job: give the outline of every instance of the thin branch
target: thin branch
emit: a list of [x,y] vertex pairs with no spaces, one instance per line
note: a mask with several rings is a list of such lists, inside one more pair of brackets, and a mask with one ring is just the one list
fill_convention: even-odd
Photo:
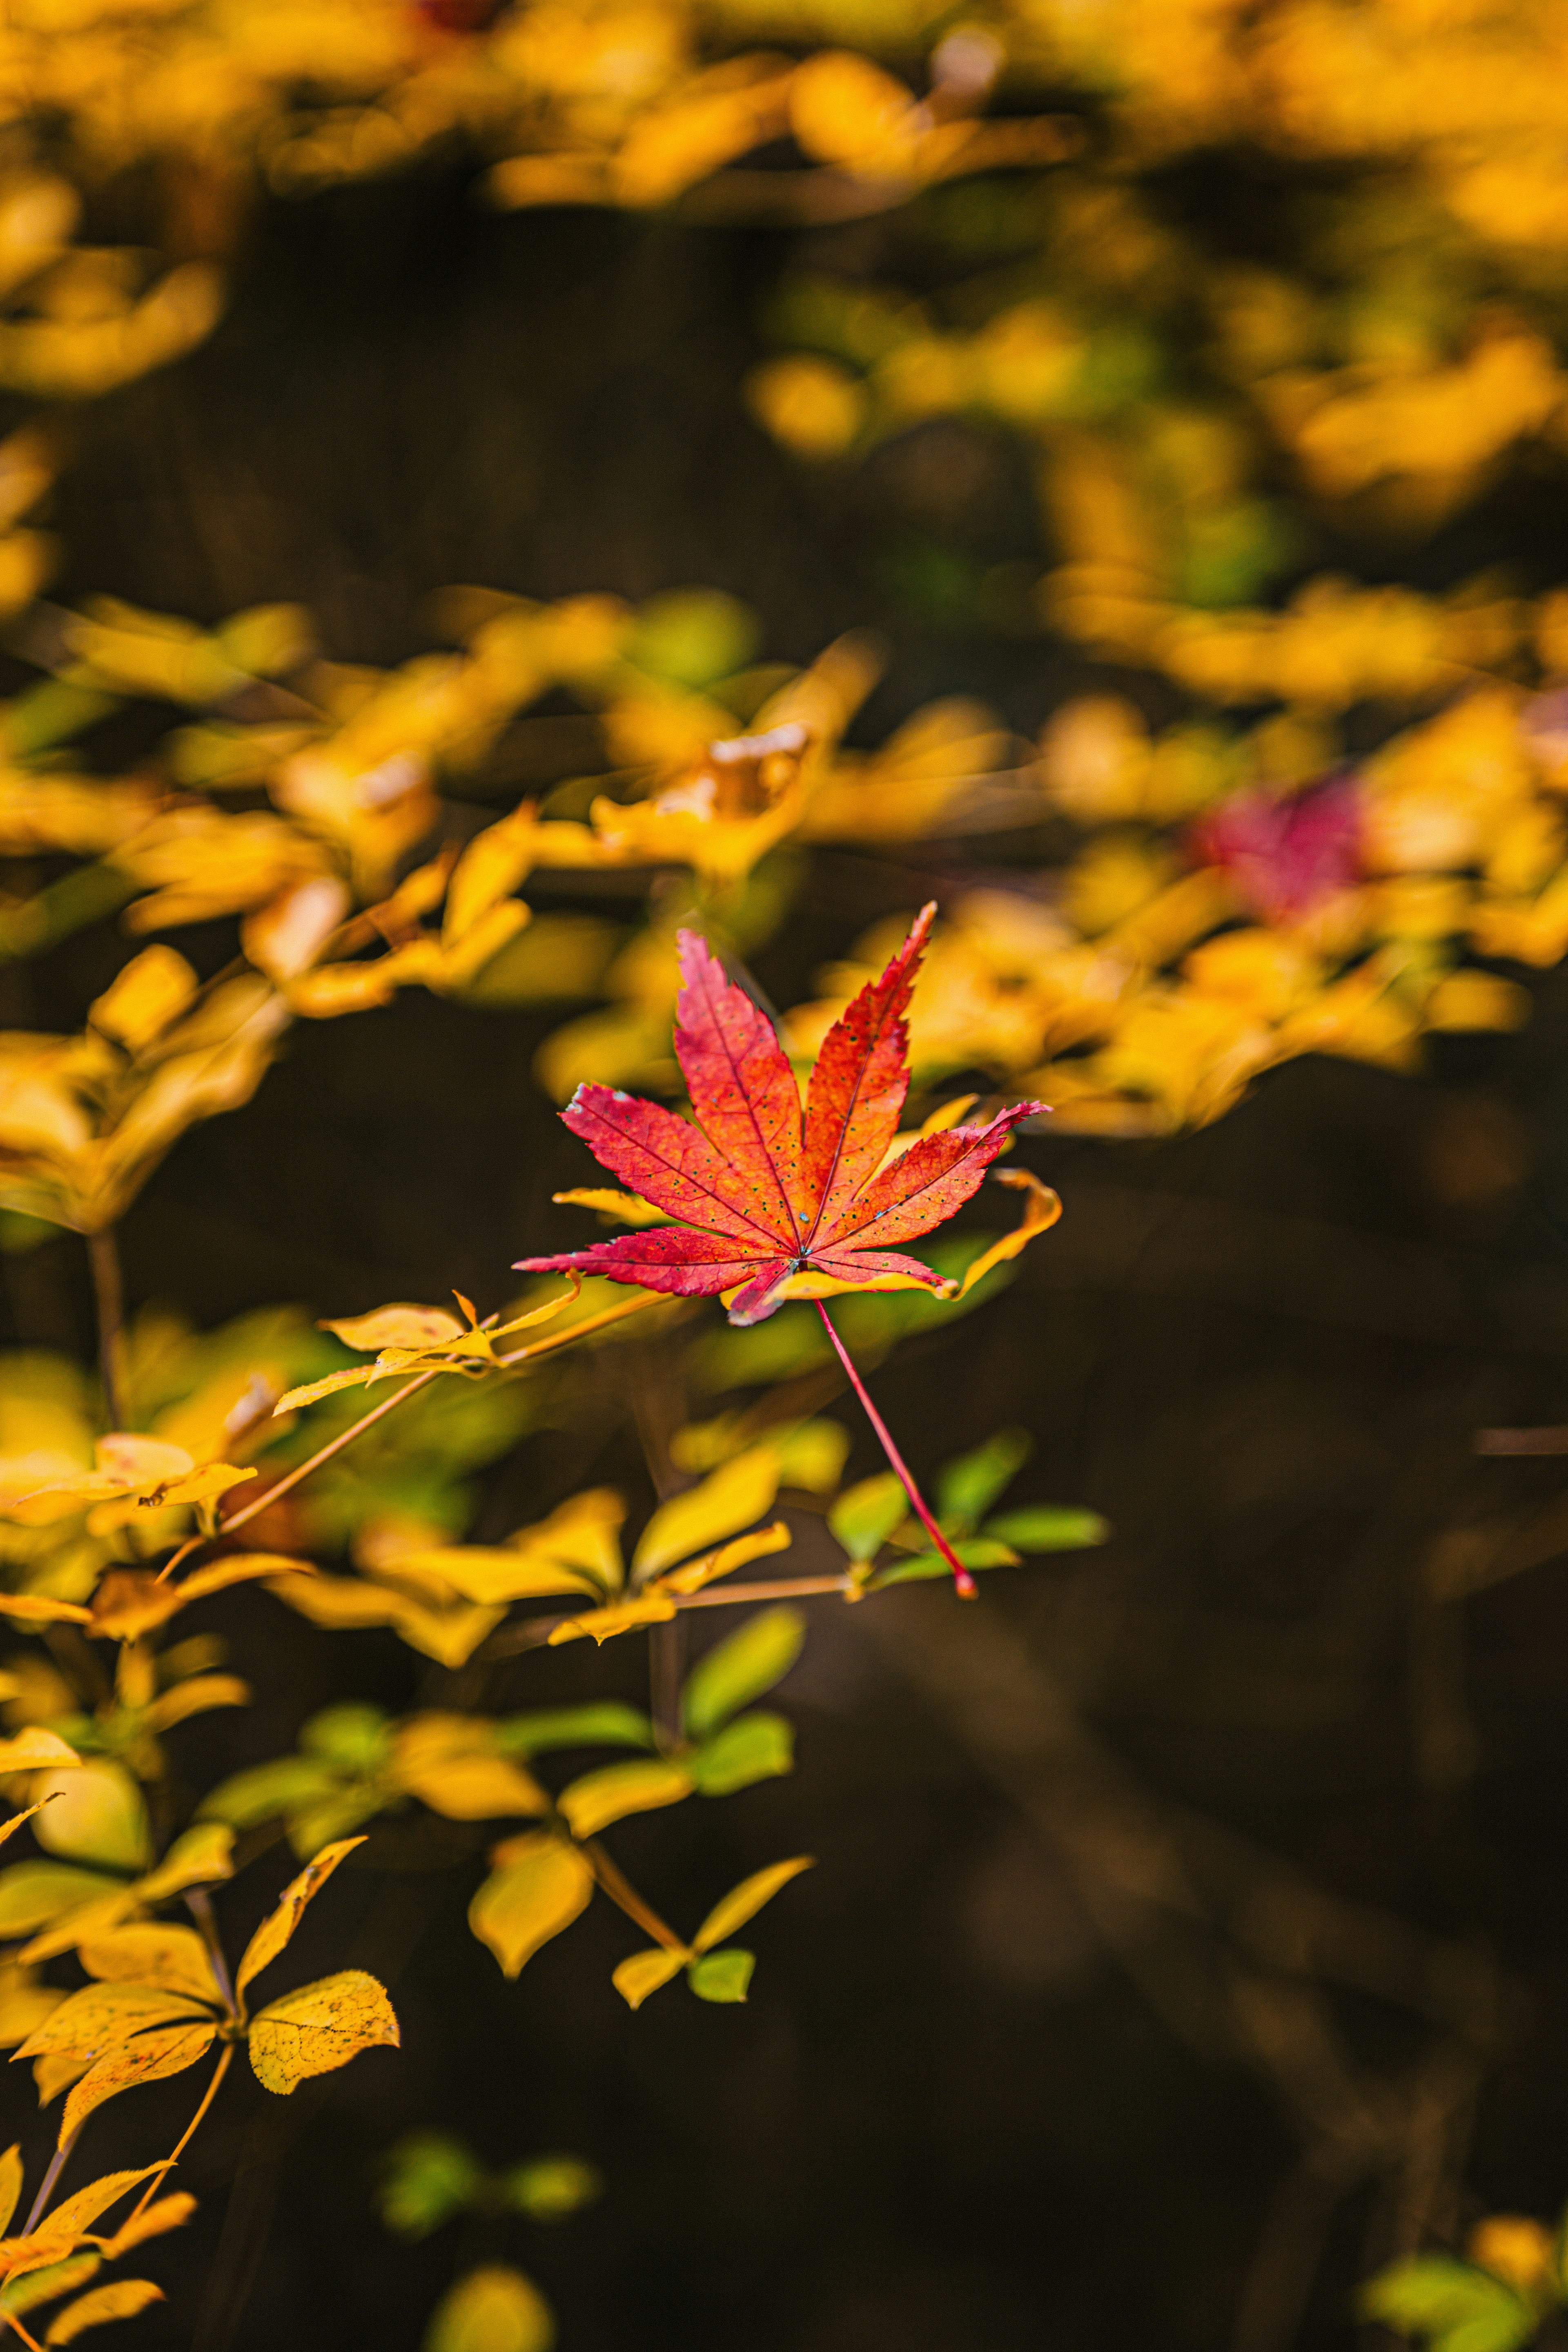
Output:
[[30,2234],[35,2229],[47,2209],[60,2174],[77,2142],[81,2128],[79,2125],[58,2147],[24,2225],[22,2235]]
[[8,2326],[16,2335],[30,2352],[43,2352],[43,2348],[36,2338],[27,2331],[15,2313],[8,2312],[3,2315]]
[[824,1300],[815,1301],[831,1342],[894,1471],[903,1486],[912,1507],[939,1554],[951,1567],[958,1594],[966,1599],[977,1598],[977,1587],[924,1501],[911,1474],[868,1391],[843,1341],[832,1321]]
[[231,2064],[237,2044],[231,2041],[224,2045],[205,2091],[190,2123],[170,2156],[145,2187],[142,2197],[129,2219],[133,2223],[164,2182],[168,2171],[174,2168],[207,2114]]
[[123,1324],[124,1318],[123,1286],[114,1228],[109,1226],[90,1232],[85,1235],[96,1303],[100,1371],[107,1426],[113,1432],[126,1428],[127,1402],[125,1394]]
[[589,1840],[579,1847],[603,1891],[638,1926],[667,1950],[686,1953],[688,1946],[637,1894],[597,1840]]
[[217,1929],[210,1896],[205,1888],[198,1888],[186,1893],[185,1903],[196,1922],[214,1969],[214,1973],[229,2012],[237,2018],[238,2005]]

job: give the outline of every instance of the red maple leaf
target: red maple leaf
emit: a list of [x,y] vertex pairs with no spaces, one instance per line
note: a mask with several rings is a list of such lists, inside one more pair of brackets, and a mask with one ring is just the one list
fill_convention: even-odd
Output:
[[979,1127],[956,1126],[921,1139],[884,1167],[909,1088],[906,1013],[935,904],[920,913],[901,950],[829,1030],[810,1079],[804,1114],[797,1083],[772,1023],[725,972],[700,934],[682,930],[679,941],[684,986],[678,1001],[675,1047],[696,1120],[598,1084],[580,1086],[563,1119],[640,1197],[682,1222],[566,1253],[521,1260],[517,1270],[584,1272],[668,1293],[701,1297],[738,1289],[728,1312],[731,1324],[752,1325],[776,1311],[791,1276],[811,1273],[852,1285],[895,1274],[942,1290],[944,1279],[921,1261],[889,1249],[942,1223],[973,1193],[1013,1127],[1046,1107],[1026,1100]]

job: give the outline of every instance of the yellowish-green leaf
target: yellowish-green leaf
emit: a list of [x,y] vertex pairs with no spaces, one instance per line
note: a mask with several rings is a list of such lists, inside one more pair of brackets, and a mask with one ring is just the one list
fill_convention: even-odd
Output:
[[58,1768],[79,1764],[81,1759],[64,1739],[40,1726],[28,1726],[13,1738],[0,1740],[0,1772],[54,1767]]
[[774,1500],[780,1480],[779,1451],[772,1444],[760,1444],[733,1457],[694,1487],[672,1498],[655,1512],[637,1544],[633,1560],[634,1573],[647,1579],[722,1541],[763,1516]]
[[557,1800],[558,1809],[578,1839],[589,1839],[612,1823],[629,1815],[667,1806],[690,1795],[695,1783],[686,1768],[666,1758],[636,1759],[601,1768],[574,1780]]
[[754,1955],[742,1948],[728,1947],[694,1960],[688,1973],[689,1987],[700,1999],[715,2003],[742,2003],[747,2000],[750,1981],[755,1967]]
[[197,2024],[171,2026],[146,2032],[98,2060],[69,2093],[62,2115],[59,2137],[62,2146],[95,2109],[131,2087],[179,2074],[200,2061],[216,2036],[216,2024],[209,2021]]
[[284,1392],[273,1409],[273,1417],[279,1417],[303,1408],[326,1397],[350,1387],[367,1384],[376,1378],[375,1366],[364,1366],[339,1370],[313,1381],[293,1387]]
[[258,1927],[243,1954],[236,1978],[236,1992],[242,1997],[252,1979],[281,1953],[292,1937],[309,1903],[348,1853],[365,1842],[362,1835],[336,1842],[321,1850],[289,1885],[273,1912]]
[[196,2209],[197,2199],[188,2193],[178,2192],[154,2201],[132,2217],[103,2246],[106,2258],[113,2261],[138,2245],[183,2225]]
[[700,1954],[707,1953],[757,1914],[791,1880],[815,1864],[814,1856],[801,1856],[764,1868],[742,1882],[713,1908],[693,1939],[693,1948]]
[[222,1999],[207,1948],[195,1930],[178,1925],[132,1924],[89,1939],[79,1945],[79,1956],[89,1975],[109,1982],[133,1982],[171,1991],[217,2006]]
[[572,1617],[554,1628],[549,1638],[551,1646],[558,1646],[575,1639],[590,1635],[599,1646],[608,1639],[657,1622],[667,1622],[677,1613],[674,1598],[655,1593]]
[[133,1892],[142,1904],[155,1905],[196,1885],[215,1884],[232,1876],[234,1832],[228,1824],[216,1822],[199,1822],[176,1839],[159,1865],[137,1883]]
[[429,1574],[440,1577],[452,1590],[473,1602],[492,1606],[522,1599],[560,1594],[595,1597],[598,1589],[586,1574],[542,1553],[535,1555],[508,1547],[450,1546],[431,1548],[398,1556],[384,1564],[391,1573]]
[[532,1832],[504,1843],[491,1853],[495,1867],[475,1894],[468,1916],[472,1933],[493,1953],[506,1976],[514,1977],[541,1947],[573,1923],[591,1900],[595,1883],[590,1864],[571,1844],[549,1832]]
[[224,1707],[248,1705],[251,1697],[250,1687],[238,1676],[224,1674],[195,1675],[160,1695],[145,1711],[146,1729],[158,1735],[203,1713]]
[[66,1913],[99,1897],[113,1895],[121,1891],[115,1880],[60,1863],[25,1861],[0,1874],[0,1939],[19,1938],[50,1924]]
[[681,1699],[683,1727],[692,1738],[701,1740],[776,1684],[795,1663],[805,1640],[805,1621],[798,1610],[782,1606],[758,1612],[700,1658],[686,1679]]
[[144,1869],[152,1859],[150,1831],[145,1805],[137,1783],[122,1766],[105,1759],[42,1775],[33,1785],[33,1797],[45,1807],[32,1832],[44,1850],[70,1862],[129,1871]]
[[461,1337],[465,1327],[447,1310],[416,1305],[394,1304],[356,1318],[325,1321],[321,1326],[355,1351],[374,1354],[391,1347],[419,1349]]
[[711,1552],[691,1560],[659,1579],[655,1591],[687,1596],[758,1559],[789,1548],[793,1538],[787,1524],[778,1520],[770,1526],[733,1538]]
[[365,2048],[400,2045],[397,2020],[383,1985],[364,1971],[350,1969],[300,1988],[261,2011],[249,2029],[248,2046],[253,2071],[264,2087],[279,2095],[289,2095],[301,2081],[342,2067]]
[[96,2060],[145,2029],[175,2021],[191,2021],[204,2015],[201,2004],[185,1994],[169,1991],[150,1984],[99,1982],[69,1994],[16,2051],[14,2059],[24,2060],[47,2053],[59,2053]]
[[[101,2259],[97,2253],[88,2252],[65,2260],[51,2259],[27,2274],[13,2274],[8,2284],[0,2289],[0,2313],[23,2314],[34,2307],[56,2300],[84,2284],[101,2268]],[[61,2242],[53,2238],[48,2242],[57,2252]]]
[[491,2264],[477,2269],[458,2281],[437,2305],[423,2341],[422,2352],[551,2352],[556,2337],[551,2308],[526,2276],[506,2265]]
[[413,1718],[399,1729],[395,1742],[390,1778],[398,1786],[448,1819],[479,1820],[510,1815],[538,1815],[549,1811],[549,1800],[538,1783],[521,1766],[494,1752],[492,1727],[454,1715],[431,1714]]
[[670,1981],[690,1959],[692,1954],[684,1948],[676,1950],[656,1946],[632,1955],[614,1970],[611,1982],[634,2011],[638,2009],[647,1998]]
[[163,2289],[149,2280],[121,2280],[91,2290],[67,2306],[52,2322],[44,2339],[47,2347],[65,2346],[88,2330],[107,2322],[132,2317],[165,2298]]
[[13,2145],[0,2158],[0,2238],[7,2231],[20,2198],[25,2174],[19,2145]]

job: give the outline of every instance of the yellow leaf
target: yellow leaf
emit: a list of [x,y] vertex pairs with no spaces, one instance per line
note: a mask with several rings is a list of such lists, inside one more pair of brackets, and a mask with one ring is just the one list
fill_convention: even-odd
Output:
[[170,1483],[190,1474],[196,1465],[184,1448],[132,1433],[113,1433],[99,1440],[96,1449],[97,1468],[101,1476],[128,1490]]
[[504,1843],[494,1850],[490,1859],[497,1865],[474,1895],[468,1915],[472,1933],[493,1952],[507,1977],[515,1977],[529,1958],[545,1943],[574,1922],[588,1904],[595,1885],[590,1864],[571,1844],[549,1832],[532,1832]]
[[296,1411],[349,1387],[368,1384],[376,1377],[374,1366],[367,1366],[335,1372],[313,1382],[300,1385],[286,1391],[273,1409],[274,1418]]
[[33,2073],[39,2108],[51,2104],[55,2097],[81,2078],[94,2062],[68,2053],[44,2053],[33,2063]]
[[759,1558],[768,1556],[790,1547],[793,1539],[788,1525],[781,1521],[736,1538],[702,1558],[688,1563],[658,1580],[658,1591],[687,1596]]
[[668,1759],[650,1757],[606,1766],[583,1776],[568,1787],[557,1800],[557,1807],[577,1838],[586,1840],[614,1822],[634,1813],[659,1808],[679,1801],[691,1792],[695,1782],[685,1768]]
[[202,1937],[192,1928],[174,1925],[132,1924],[83,1940],[78,1949],[82,1965],[90,1976],[108,1982],[132,1982],[179,1993],[216,2005],[222,2000],[210,1957]]
[[174,1588],[182,1605],[226,1589],[237,1583],[286,1572],[309,1576],[311,1572],[310,1563],[288,1555],[270,1553],[234,1553],[188,1575]]
[[525,879],[533,863],[536,812],[534,803],[525,801],[511,814],[477,835],[460,856],[447,887],[442,938],[444,945],[449,948]]
[[360,1352],[377,1353],[388,1347],[421,1348],[461,1337],[465,1327],[447,1310],[411,1305],[391,1305],[359,1317],[323,1323],[321,1327],[332,1332],[345,1345]]
[[236,1978],[236,1993],[242,1997],[247,1985],[281,1953],[290,1940],[308,1905],[347,1854],[365,1842],[361,1835],[332,1843],[320,1851],[289,1885],[272,1913],[259,1926],[244,1951]]
[[634,1573],[647,1578],[731,1536],[762,1517],[772,1506],[779,1486],[780,1465],[776,1448],[763,1443],[734,1457],[697,1486],[656,1509],[635,1550]]
[[983,1252],[966,1270],[955,1294],[962,1299],[996,1265],[1016,1257],[1029,1241],[1054,1225],[1063,1213],[1059,1197],[1030,1171],[1022,1168],[994,1171],[993,1181],[1026,1191],[1024,1213],[1018,1226]]
[[426,1549],[395,1557],[383,1564],[389,1573],[409,1572],[437,1576],[456,1592],[474,1602],[493,1607],[521,1599],[563,1594],[595,1597],[595,1588],[587,1575],[545,1554],[531,1558],[521,1549],[503,1547],[450,1546]]
[[129,2088],[179,2074],[197,2063],[213,2042],[217,2029],[211,2020],[195,2024],[172,2026],[149,2032],[99,2059],[68,2094],[62,2114],[59,2140],[63,2146],[92,2111]]
[[555,2327],[550,2307],[526,2276],[506,2265],[489,2264],[472,2271],[455,2284],[437,2304],[420,2352],[551,2352],[555,2341]]
[[66,2053],[91,2060],[98,2059],[147,2028],[202,2017],[201,2004],[184,1994],[138,1982],[100,1982],[68,1995],[15,2053],[13,2063],[46,2053]]
[[137,1883],[132,1892],[142,1904],[153,1905],[196,1885],[216,1883],[233,1875],[232,1850],[235,1832],[225,1823],[202,1821],[175,1839],[160,1865]]
[[596,1488],[578,1494],[558,1507],[546,1519],[517,1530],[507,1539],[507,1549],[554,1561],[577,1571],[606,1596],[619,1590],[625,1577],[618,1535],[626,1515],[625,1501],[614,1488]]
[[62,2237],[74,2242],[115,2202],[144,2180],[167,2169],[167,2165],[156,2164],[142,2168],[118,2171],[100,2178],[54,2208],[39,2229],[37,2236]]
[[852,50],[823,51],[803,62],[792,79],[789,100],[790,123],[802,148],[817,161],[885,177],[901,177],[913,170],[921,116],[910,89]]
[[511,1814],[538,1815],[549,1811],[549,1801],[540,1785],[521,1768],[485,1748],[491,1737],[489,1727],[458,1716],[428,1715],[404,1724],[395,1738],[392,1776],[396,1784],[438,1812],[454,1819],[478,1820]]
[[590,1636],[599,1644],[620,1633],[671,1619],[676,1613],[676,1601],[657,1592],[570,1618],[554,1628],[549,1637],[550,1646],[558,1646],[577,1638]]
[[181,2191],[155,2201],[132,2217],[104,2246],[105,2259],[114,2260],[141,2243],[182,2226],[197,2206],[195,2197]]
[[0,2158],[0,2237],[4,2236],[15,2213],[19,2200],[25,2175],[18,2145],[13,2145]]
[[0,1594],[0,1612],[22,1622],[90,1622],[91,1612],[89,1609],[41,1595],[25,1594]]
[[361,1970],[349,1969],[302,1987],[260,2011],[249,2029],[248,2046],[253,2072],[264,2087],[279,2095],[289,2095],[301,2081],[342,2067],[362,2050],[377,2045],[399,2046],[399,2027],[384,1990],[376,1979]]
[[815,1856],[799,1856],[757,1872],[741,1883],[712,1909],[692,1941],[694,1950],[701,1954],[721,1943],[763,1908],[787,1882],[815,1864]]
[[552,1202],[564,1205],[579,1205],[595,1210],[602,1216],[628,1226],[638,1228],[649,1227],[668,1222],[668,1213],[633,1194],[610,1188],[588,1188],[572,1190],[552,1194]]
[[188,961],[172,948],[159,944],[146,949],[121,971],[109,990],[93,1003],[88,1016],[89,1026],[120,1042],[134,1055],[169,1026],[189,1003],[199,985],[197,974]]
[[156,1735],[200,1714],[222,1707],[248,1705],[251,1695],[249,1687],[241,1678],[225,1674],[195,1675],[162,1694],[145,1711],[146,1728]]
[[[0,1739],[0,1773],[46,1766],[60,1767],[79,1764],[82,1759],[65,1740],[40,1726],[29,1726],[10,1739]],[[8,1825],[0,1835],[10,1833]]]
[[86,2330],[108,2322],[133,2316],[165,2298],[163,2289],[148,2280],[123,2280],[93,2289],[65,2307],[51,2323],[44,2341],[49,2347],[67,2345]]
[[693,1956],[684,1948],[673,1951],[656,1946],[633,1955],[614,1969],[611,1982],[634,2011],[638,2009],[647,1997],[671,1980]]

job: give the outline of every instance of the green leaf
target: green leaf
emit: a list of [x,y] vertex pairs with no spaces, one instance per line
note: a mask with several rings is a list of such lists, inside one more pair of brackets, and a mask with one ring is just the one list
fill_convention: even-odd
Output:
[[619,1964],[613,1972],[612,1983],[634,2012],[650,1995],[669,1982],[688,1963],[691,1956],[688,1950],[655,1946],[639,1951]]
[[813,1856],[798,1856],[767,1867],[748,1876],[715,1906],[693,1939],[693,1950],[700,1955],[709,1951],[754,1916],[791,1880],[815,1864]]
[[465,2143],[450,2135],[423,2131],[405,2137],[390,2150],[377,2200],[381,2221],[396,2234],[414,2241],[424,2237],[473,2203],[485,2180],[485,2172]]
[[1105,1542],[1111,1532],[1110,1523],[1092,1510],[1068,1507],[1037,1506],[1021,1507],[987,1520],[984,1533],[1025,1553],[1040,1553],[1091,1547]]
[[506,2265],[493,2264],[479,2268],[457,2282],[437,2305],[423,2340],[422,2352],[550,2352],[555,2341],[554,2320],[548,2305],[526,2276]]
[[682,1723],[689,1737],[700,1741],[784,1677],[798,1657],[805,1640],[805,1622],[801,1612],[785,1605],[760,1611],[706,1653],[687,1677],[681,1698]]
[[514,2207],[537,2221],[552,2222],[563,2220],[603,2195],[603,2179],[595,2168],[583,2159],[563,2155],[537,2158],[510,2169],[502,2176],[503,2193]]
[[690,1773],[681,1765],[662,1758],[649,1758],[601,1768],[574,1780],[557,1799],[557,1807],[577,1839],[594,1838],[604,1828],[626,1816],[675,1803],[691,1793],[694,1785]]
[[33,1934],[83,1902],[122,1892],[124,1882],[60,1863],[26,1861],[0,1874],[0,1940]]
[[787,1775],[794,1767],[794,1727],[787,1719],[770,1711],[757,1711],[737,1719],[688,1755],[685,1760],[700,1793],[710,1798],[731,1794],[765,1778]]
[[305,1754],[332,1768],[337,1773],[363,1778],[379,1771],[388,1759],[392,1746],[392,1723],[385,1711],[368,1703],[346,1702],[323,1709],[306,1722],[300,1733],[299,1746]]
[[889,1471],[861,1482],[842,1495],[828,1516],[828,1528],[853,1562],[860,1563],[871,1560],[905,1516],[908,1508],[906,1491],[897,1475]]
[[731,1946],[694,1959],[687,1970],[689,1986],[699,1998],[714,2003],[742,2003],[747,2000],[749,1984],[755,1967],[754,1954],[741,1948]]
[[650,1748],[654,1746],[651,1722],[646,1714],[622,1702],[602,1701],[567,1708],[537,1711],[503,1719],[496,1725],[495,1752],[510,1758],[526,1757],[553,1749],[605,1745]]
[[[949,1562],[933,1550],[925,1550],[875,1575],[868,1589],[874,1591],[902,1582],[947,1577],[952,1573]],[[963,1565],[974,1570],[1017,1564],[1020,1555],[1008,1545],[985,1537],[973,1537],[956,1542],[952,1547]]]
[[936,1484],[937,1515],[946,1528],[951,1520],[960,1533],[977,1525],[1022,1466],[1032,1450],[1033,1440],[1023,1429],[1010,1428],[997,1433],[974,1450],[948,1463],[939,1473]]
[[1513,2352],[1534,2336],[1540,2315],[1531,2304],[1489,2273],[1451,2259],[1428,2255],[1396,2264],[1365,2285],[1360,2298],[1363,2313],[1405,2333],[1426,2336],[1433,2352]]
[[227,1779],[204,1799],[200,1811],[202,1817],[222,1821],[237,1831],[245,1831],[272,1818],[335,1794],[341,1786],[339,1773],[324,1761],[291,1755],[253,1767]]

